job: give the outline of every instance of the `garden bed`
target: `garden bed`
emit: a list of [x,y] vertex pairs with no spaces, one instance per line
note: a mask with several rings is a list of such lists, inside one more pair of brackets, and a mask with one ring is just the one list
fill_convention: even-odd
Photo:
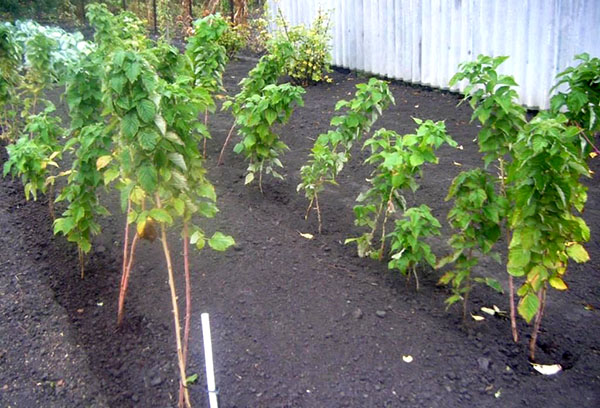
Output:
[[[199,373],[199,381],[190,388],[195,406],[207,406],[200,326],[200,312],[210,312],[217,383],[221,407],[450,407],[567,406],[596,407],[600,402],[600,241],[595,237],[600,229],[600,188],[595,178],[588,182],[589,196],[584,217],[593,234],[587,246],[591,259],[586,265],[569,264],[567,293],[550,293],[536,357],[542,363],[560,363],[565,371],[550,377],[535,373],[527,359],[527,326],[520,320],[521,343],[513,344],[508,320],[492,317],[463,324],[459,305],[446,311],[444,302],[449,290],[435,285],[441,273],[424,269],[419,293],[403,277],[389,273],[385,264],[357,257],[355,246],[342,244],[346,238],[359,235],[351,209],[358,194],[366,189],[370,168],[361,164],[367,155],[357,150],[338,180],[341,186],[328,188],[320,197],[324,232],[318,236],[316,216],[303,220],[308,201],[296,191],[300,171],[318,134],[327,131],[337,100],[352,97],[356,84],[367,80],[353,73],[333,72],[333,82],[307,88],[304,108],[298,108],[280,134],[291,150],[282,157],[286,180],[263,179],[263,195],[256,185],[244,186],[246,163],[229,149],[222,167],[215,163],[233,119],[227,111],[210,116],[209,127],[213,138],[208,144],[209,178],[216,187],[220,213],[206,224],[207,233],[218,229],[235,237],[237,245],[224,254],[203,250],[192,255],[194,309],[188,374]],[[5,178],[0,185],[0,244],[4,254],[0,269],[0,406],[137,406],[150,407],[177,406],[178,376],[166,271],[158,242],[140,244],[132,273],[124,323],[117,331],[116,316],[124,219],[115,197],[103,197],[113,215],[102,220],[104,233],[94,243],[84,280],[80,281],[76,248],[53,234],[45,203],[24,201],[20,184]],[[397,101],[374,126],[409,134],[416,126],[411,117],[446,121],[447,131],[464,149],[445,146],[438,151],[439,165],[425,165],[420,191],[407,197],[408,205],[426,203],[437,218],[444,221],[451,204],[444,201],[450,182],[460,171],[483,165],[476,143],[477,125],[469,123],[471,109],[465,104],[457,107],[460,96],[394,82],[390,88]],[[481,306],[508,308],[507,297],[480,286],[472,292],[471,310],[477,313]],[[230,62],[224,78],[228,92],[233,95],[252,62]],[[450,230],[445,223],[442,238],[430,242],[436,255],[447,255]],[[480,266],[507,286],[504,266],[482,262]],[[180,265],[181,241],[173,249],[176,265]],[[592,170],[600,172],[597,158],[591,162]],[[315,239],[307,239],[299,233],[312,233]]]

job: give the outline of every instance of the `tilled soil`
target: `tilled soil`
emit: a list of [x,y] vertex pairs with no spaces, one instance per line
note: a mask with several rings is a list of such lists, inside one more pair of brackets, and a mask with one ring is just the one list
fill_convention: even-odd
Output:
[[[345,239],[361,233],[353,224],[352,206],[358,193],[366,189],[370,169],[362,164],[367,153],[357,150],[338,182],[319,198],[324,218],[323,234],[318,235],[314,213],[305,222],[306,198],[296,192],[300,171],[318,134],[327,130],[337,100],[354,96],[355,85],[368,79],[349,72],[333,72],[334,83],[308,87],[303,108],[296,109],[289,124],[278,130],[290,149],[283,157],[286,180],[263,179],[264,195],[256,185],[244,186],[245,162],[228,148],[223,167],[215,162],[232,120],[228,111],[211,115],[207,167],[217,190],[220,212],[215,219],[201,221],[208,233],[218,229],[235,237],[237,245],[224,254],[203,250],[192,255],[194,312],[188,374],[199,373],[199,381],[190,387],[195,406],[207,406],[199,313],[210,312],[219,399],[222,407],[563,407],[567,406],[594,407],[600,405],[600,246],[600,189],[595,179],[589,181],[589,198],[584,216],[592,231],[592,239],[586,246],[592,259],[586,265],[569,265],[567,293],[551,292],[538,344],[538,360],[543,363],[561,363],[566,370],[554,376],[537,375],[526,358],[529,326],[520,321],[521,343],[513,344],[508,321],[488,316],[483,322],[462,322],[459,307],[445,308],[448,289],[436,286],[440,271],[420,270],[421,288],[417,293],[414,282],[388,272],[385,263],[359,258],[353,245],[342,245]],[[88,261],[85,280],[80,280],[75,247],[61,237],[53,237],[46,202],[24,202],[20,182],[4,179],[0,184],[0,248],[3,254],[0,270],[0,407],[176,407],[178,375],[166,272],[160,244],[144,242],[138,250],[130,284],[124,326],[116,329],[116,311],[124,220],[113,194],[103,197],[114,216],[102,220],[103,234],[97,238]],[[450,182],[461,170],[483,165],[475,142],[478,126],[469,122],[471,112],[467,104],[457,107],[459,95],[398,83],[390,84],[397,103],[374,125],[407,134],[416,127],[411,117],[446,121],[447,130],[464,149],[440,148],[440,164],[425,166],[420,191],[406,196],[409,205],[427,204],[442,222],[452,204],[444,201]],[[472,293],[471,311],[477,312],[481,306],[508,308],[506,297],[478,287]],[[225,85],[232,94],[253,63],[231,62],[225,76]],[[504,266],[483,260],[478,270],[499,278],[506,288]],[[170,235],[179,278],[182,282],[182,249],[178,232]],[[442,238],[430,241],[437,255],[445,255],[451,230],[445,225]],[[314,233],[314,240],[305,239],[299,233]],[[591,167],[600,172],[597,158]]]

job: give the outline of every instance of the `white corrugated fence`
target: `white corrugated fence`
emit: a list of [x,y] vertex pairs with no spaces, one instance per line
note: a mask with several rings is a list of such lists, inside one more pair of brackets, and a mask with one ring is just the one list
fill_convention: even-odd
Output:
[[334,65],[419,84],[446,89],[460,62],[475,59],[479,53],[494,56],[507,55],[511,57],[501,66],[501,73],[513,75],[519,85],[520,103],[532,108],[547,108],[549,104],[549,91],[555,81],[556,74],[574,63],[573,56],[584,51],[594,56],[600,56],[600,0],[269,0],[271,13],[275,14],[279,8],[287,20],[294,24],[310,24],[320,9],[331,10],[333,59]]

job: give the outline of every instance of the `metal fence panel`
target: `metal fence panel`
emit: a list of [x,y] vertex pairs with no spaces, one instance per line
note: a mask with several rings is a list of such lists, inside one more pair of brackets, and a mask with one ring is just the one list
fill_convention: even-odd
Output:
[[[474,60],[479,53],[493,56],[506,55],[511,56],[500,68],[501,73],[513,75],[520,86],[518,90],[521,104],[533,108],[547,108],[549,104],[549,92],[555,81],[556,74],[574,63],[573,56],[585,51],[594,56],[600,56],[600,0],[268,0],[273,17],[280,11],[291,24],[310,24],[320,9],[331,10],[333,64],[339,66],[424,85],[446,89],[460,62]],[[464,89],[461,83],[457,89]]]

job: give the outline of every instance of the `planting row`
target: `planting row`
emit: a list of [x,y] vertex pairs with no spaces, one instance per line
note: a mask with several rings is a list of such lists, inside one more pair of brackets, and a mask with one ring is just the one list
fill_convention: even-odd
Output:
[[[139,239],[160,240],[168,270],[181,383],[180,405],[191,405],[187,391],[186,363],[191,310],[189,244],[221,251],[234,244],[233,238],[221,232],[205,233],[200,218],[217,215],[215,192],[203,163],[209,134],[207,118],[224,92],[221,79],[228,59],[226,46],[230,25],[217,14],[195,21],[183,52],[164,41],[149,41],[141,21],[128,12],[114,16],[104,5],[88,5],[88,18],[95,31],[93,43],[53,28],[53,34],[38,25],[0,25],[0,96],[2,135],[8,139],[9,160],[4,164],[4,174],[22,178],[26,199],[47,193],[55,232],[76,243],[83,277],[86,254],[91,250],[93,236],[101,232],[97,217],[109,214],[97,196],[100,188],[117,188],[126,216],[118,320],[122,323],[128,281]],[[387,262],[389,269],[413,277],[419,289],[419,271],[425,264],[445,270],[439,282],[452,288],[448,306],[461,301],[466,319],[471,286],[480,283],[502,292],[500,283],[488,276],[475,276],[471,271],[486,255],[502,262],[494,246],[503,234],[507,236],[509,299],[513,339],[518,342],[517,312],[528,322],[534,321],[529,358],[535,359],[535,347],[549,287],[566,291],[565,275],[569,259],[584,263],[589,257],[582,244],[590,239],[590,231],[581,217],[587,195],[580,178],[592,176],[586,162],[599,153],[593,142],[599,128],[600,60],[581,54],[578,65],[559,74],[551,109],[527,120],[524,108],[518,105],[513,77],[497,74],[497,68],[507,57],[485,57],[463,64],[451,82],[466,81],[465,99],[473,106],[473,119],[481,123],[478,141],[483,158],[482,167],[461,173],[450,184],[447,199],[454,203],[447,219],[454,231],[448,242],[453,252],[438,260],[425,239],[440,234],[441,224],[425,204],[408,209],[403,194],[417,190],[424,163],[437,163],[436,150],[444,144],[456,147],[443,122],[415,119],[415,133],[402,135],[387,129],[371,130],[377,120],[395,102],[386,82],[374,78],[358,86],[354,99],[338,101],[329,132],[319,135],[302,170],[298,190],[307,197],[306,217],[316,212],[319,231],[326,220],[319,204],[319,194],[336,181],[358,145],[371,152],[364,164],[372,168],[369,189],[357,197],[354,222],[365,232],[345,242],[357,246],[358,254]],[[312,28],[290,27],[282,20],[267,44],[267,53],[241,82],[241,92],[225,100],[221,108],[231,110],[234,121],[220,156],[237,130],[237,141],[232,149],[248,161],[245,184],[256,182],[262,192],[263,174],[281,178],[281,155],[288,147],[275,131],[275,125],[286,123],[296,106],[302,106],[303,85],[326,80],[329,58],[327,15],[320,15]],[[181,330],[174,272],[165,228],[182,225],[186,295],[185,325]],[[62,83],[71,121],[68,129],[62,128],[53,104],[44,98],[44,93]],[[62,202],[60,215],[55,215],[54,202]],[[488,171],[490,164],[497,164],[498,174]],[[58,179],[62,179],[60,192],[53,191]],[[280,83],[287,76],[294,83]],[[72,158],[69,166],[62,156]]]

